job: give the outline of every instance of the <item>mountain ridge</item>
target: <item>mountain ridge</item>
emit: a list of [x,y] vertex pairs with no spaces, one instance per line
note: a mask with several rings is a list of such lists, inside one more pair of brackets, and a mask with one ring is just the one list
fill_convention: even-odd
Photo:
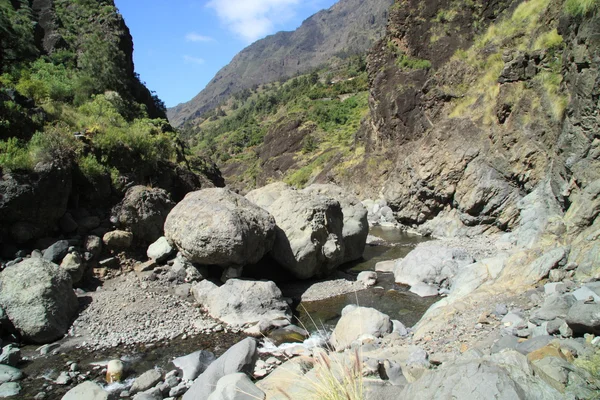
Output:
[[192,99],[167,110],[169,121],[175,126],[182,126],[186,121],[200,116],[205,112],[215,107],[229,96],[247,88],[300,74],[320,66],[334,55],[359,53],[368,51],[374,42],[383,36],[388,17],[388,10],[393,0],[341,0],[328,9],[320,11],[308,18],[294,31],[284,31],[271,35],[252,44],[236,55],[228,65],[222,68],[202,91]]

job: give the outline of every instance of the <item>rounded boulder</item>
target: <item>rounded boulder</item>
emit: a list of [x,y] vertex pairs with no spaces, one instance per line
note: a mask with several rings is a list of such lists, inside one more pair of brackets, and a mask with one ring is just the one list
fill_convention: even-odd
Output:
[[218,188],[211,188],[189,193],[169,214],[165,223],[165,235],[168,241],[179,249],[184,256],[193,263],[225,266],[253,264],[257,262],[268,252],[272,249],[275,238],[275,220],[268,212],[252,203],[248,200],[228,189]]

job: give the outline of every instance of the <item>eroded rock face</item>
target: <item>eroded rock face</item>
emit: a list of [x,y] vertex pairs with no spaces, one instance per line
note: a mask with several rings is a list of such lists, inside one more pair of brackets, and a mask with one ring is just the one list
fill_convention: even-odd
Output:
[[78,300],[72,289],[72,281],[69,273],[57,265],[46,260],[37,258],[38,259],[28,259],[14,266],[7,268],[0,273],[0,305],[5,311],[10,321],[25,340],[36,343],[47,343],[60,338],[66,333],[78,309]]
[[286,186],[279,184],[274,184],[252,191],[246,196],[250,199],[254,199],[273,215],[277,224],[277,233],[275,243],[270,254],[280,265],[296,277],[302,279],[325,275],[329,273],[343,262],[345,246],[343,239],[343,216],[341,207],[337,201],[311,193],[293,190]]
[[165,223],[165,235],[169,242],[178,248],[181,253],[190,261],[199,264],[229,266],[235,265],[241,266],[258,262],[273,246],[275,238],[275,220],[270,214],[243,197],[227,189],[213,188],[202,190],[188,194],[169,214]]
[[147,243],[152,243],[162,236],[164,223],[167,216],[175,205],[166,191],[162,189],[155,188],[151,188],[144,186],[134,186],[127,191],[123,200],[113,209],[111,218],[119,228],[132,232],[136,241]]
[[338,186],[330,184],[313,184],[302,191],[309,193],[315,193],[335,200],[339,202],[342,209],[343,217],[343,227],[342,234],[344,241],[345,248],[344,255],[344,263],[362,258],[369,230],[369,226],[367,218],[367,210],[356,196]]

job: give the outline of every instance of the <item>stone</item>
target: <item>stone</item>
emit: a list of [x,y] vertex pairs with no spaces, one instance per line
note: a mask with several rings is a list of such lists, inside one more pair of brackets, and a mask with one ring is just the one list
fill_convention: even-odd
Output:
[[578,334],[591,333],[595,335],[600,335],[600,303],[593,302],[588,304],[583,301],[578,301],[570,308],[567,314],[566,319],[567,324],[574,334]]
[[219,380],[226,375],[242,372],[249,374],[253,372],[257,357],[257,343],[255,339],[251,338],[246,338],[233,346],[207,368],[194,382],[190,388],[183,396],[182,400],[187,400],[206,399],[214,390]]
[[543,347],[547,345],[554,340],[553,336],[546,335],[544,336],[538,336],[517,344],[518,345],[514,349],[524,355],[526,355]]
[[521,328],[526,326],[525,320],[520,315],[510,312],[512,313],[507,313],[502,319],[501,321],[504,326],[508,327]]
[[133,233],[135,241],[143,243],[153,243],[163,235],[163,228],[166,218],[175,205],[166,191],[159,188],[154,188],[138,185],[128,189],[123,199],[118,205],[114,207],[111,213],[111,221],[121,229],[129,231]]
[[0,383],[11,382],[19,381],[23,378],[23,374],[21,370],[7,365],[0,364]]
[[404,324],[401,322],[397,320],[392,320],[392,325],[393,327],[392,332],[396,332],[397,333],[401,336],[406,336],[408,335],[408,331]]
[[189,261],[200,264],[225,266],[253,264],[258,262],[264,255],[272,249],[275,238],[275,219],[267,212],[231,190],[218,188],[210,188],[187,194],[183,201],[176,205],[167,217],[165,224],[165,236]]
[[12,324],[25,340],[35,343],[47,343],[61,338],[67,331],[79,308],[78,300],[72,289],[72,281],[70,275],[57,265],[43,259],[28,259],[12,267],[9,267],[0,272],[0,305],[5,311]]
[[354,307],[348,312],[344,313],[338,322],[331,336],[330,341],[333,347],[338,351],[349,347],[353,342],[363,335],[367,334],[376,337],[381,337],[391,332],[393,328],[392,322],[388,316],[372,308],[360,307]]
[[146,272],[149,271],[153,271],[158,265],[156,261],[152,259],[142,263],[136,263],[134,266],[134,271],[138,273]]
[[102,240],[99,236],[90,235],[85,238],[84,245],[85,250],[91,254],[92,254],[93,258],[96,258],[101,254],[102,250]]
[[524,269],[523,279],[525,283],[535,283],[549,276],[550,270],[557,268],[560,264],[565,265],[568,258],[570,249],[567,247],[558,247],[558,248],[548,251],[540,257],[536,259]]
[[72,381],[71,377],[68,372],[64,371],[62,372],[61,372],[57,378],[54,383],[58,385],[59,385],[63,386],[68,384]]
[[416,294],[421,297],[427,297],[436,296],[438,295],[438,291],[437,287],[421,282],[411,286],[409,291]]
[[288,326],[272,330],[267,337],[277,346],[278,346],[284,343],[301,343],[309,337],[309,334],[306,330],[294,325],[288,325]]
[[182,379],[191,381],[197,378],[201,373],[205,371],[208,367],[216,358],[213,353],[205,350],[201,350],[181,357],[175,358],[172,362],[174,366],[182,371]]
[[377,282],[377,273],[373,271],[363,271],[358,274],[357,278],[357,282],[361,282],[364,286],[369,287],[374,286]]
[[74,252],[66,255],[61,262],[60,267],[66,271],[71,277],[73,284],[79,283],[83,277],[85,270],[85,265],[79,253]]
[[145,391],[153,387],[162,380],[163,371],[159,369],[152,369],[147,371],[135,379],[130,389],[130,393],[132,394]]
[[3,347],[0,356],[0,364],[16,367],[21,360],[21,352],[19,348],[11,344],[10,344]]
[[548,295],[556,293],[561,294],[565,292],[567,288],[565,284],[561,282],[554,282],[552,283],[548,283],[544,285],[544,291],[546,295]]
[[15,396],[19,394],[21,390],[21,386],[19,383],[15,382],[9,382],[1,384],[0,385],[0,398],[7,398]]
[[109,361],[107,365],[106,374],[106,383],[113,383],[122,381],[124,370],[124,365],[122,361],[117,359]]
[[[245,196],[263,206],[275,219],[278,228],[274,245],[270,255],[276,262],[298,279],[306,279],[317,276],[324,276],[328,275],[343,262],[345,247],[343,237],[343,215],[341,207],[337,201],[311,193],[299,191],[277,184],[273,184],[252,191]],[[274,187],[280,189],[275,200],[269,204],[262,199],[268,196]]]
[[459,269],[474,262],[473,258],[464,250],[459,248],[451,248],[437,245],[425,244],[420,244],[414,249],[407,256],[396,263],[394,270],[395,281],[398,283],[413,286],[419,283],[426,283],[439,285],[444,280],[452,281],[453,277],[458,273]]
[[167,240],[164,236],[158,239],[147,248],[147,254],[148,258],[155,260],[157,263],[161,263],[167,260],[173,253],[174,249]]
[[207,281],[200,282],[192,287],[192,294],[198,303],[206,309],[210,315],[230,325],[241,326],[258,323],[262,321],[287,320],[291,319],[291,312],[278,287],[272,281],[254,281],[235,279],[230,279],[223,285],[219,287]]
[[43,251],[43,259],[59,264],[68,252],[70,245],[67,240],[61,240],[56,242],[49,247]]
[[558,318],[565,318],[568,311],[575,302],[576,301],[572,294],[566,294],[562,295],[555,293],[548,296],[544,301],[543,306],[539,309],[533,311],[530,315],[530,320],[535,323],[540,323]]
[[387,261],[383,261],[376,263],[375,267],[375,271],[380,272],[393,272],[396,262],[396,260],[385,260]]
[[585,286],[584,286],[580,288],[571,293],[575,298],[578,301],[586,301],[590,299],[591,298],[595,302],[599,304],[600,304],[600,296],[595,292],[589,288]]
[[369,230],[369,226],[367,218],[367,210],[357,197],[336,185],[330,184],[314,184],[305,188],[303,192],[318,194],[338,201],[342,209],[343,217],[343,225],[342,234],[344,242],[344,263],[362,258]]
[[263,400],[267,397],[264,392],[256,387],[256,385],[250,380],[246,374],[242,373],[236,373],[224,376],[220,378],[213,393],[208,398],[208,400]]
[[549,280],[552,282],[561,282],[565,279],[567,278],[567,271],[559,269],[554,269],[549,272]]
[[116,251],[127,249],[132,246],[134,235],[130,232],[119,230],[108,232],[103,236],[103,242],[109,250]]

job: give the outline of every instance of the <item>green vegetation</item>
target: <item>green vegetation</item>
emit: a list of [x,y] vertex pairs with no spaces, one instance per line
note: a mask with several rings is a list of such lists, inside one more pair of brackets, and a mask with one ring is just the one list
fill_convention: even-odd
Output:
[[586,15],[597,10],[600,2],[599,0],[566,0],[564,4],[565,10],[570,14],[574,16],[581,16]]
[[404,69],[412,69],[410,70],[419,69],[429,69],[433,66],[429,60],[421,59],[410,57],[404,54],[401,54],[396,61],[396,65]]

